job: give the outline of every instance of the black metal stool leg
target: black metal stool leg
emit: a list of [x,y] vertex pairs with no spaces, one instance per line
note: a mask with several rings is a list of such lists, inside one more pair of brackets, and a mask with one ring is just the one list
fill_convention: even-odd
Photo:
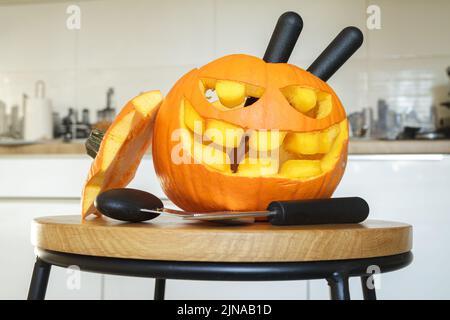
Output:
[[45,262],[38,258],[37,257],[35,262],[31,281],[30,285],[27,300],[44,300],[45,298],[47,287],[49,277],[51,268],[51,265]]
[[334,300],[350,300],[350,296],[348,278],[346,275],[339,274],[335,273],[332,277],[327,279],[330,289],[331,299]]
[[164,300],[165,293],[165,289],[166,279],[155,278],[155,287],[154,296],[154,300]]
[[362,276],[361,278],[361,282],[364,300],[377,300],[376,295],[376,291],[374,286],[371,290],[368,286],[369,276]]

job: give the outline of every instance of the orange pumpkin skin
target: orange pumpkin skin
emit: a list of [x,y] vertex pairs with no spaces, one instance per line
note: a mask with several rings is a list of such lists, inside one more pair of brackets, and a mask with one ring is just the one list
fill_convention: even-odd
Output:
[[[265,210],[271,201],[282,200],[330,198],[344,174],[347,157],[348,134],[343,141],[339,156],[332,169],[314,178],[303,180],[280,177],[251,177],[226,174],[213,170],[202,163],[187,163],[175,164],[171,159],[172,150],[180,141],[172,141],[172,133],[181,127],[180,121],[183,99],[188,100],[200,116],[206,119],[222,120],[246,129],[265,129],[298,132],[308,132],[326,129],[345,120],[346,114],[338,98],[332,89],[324,82],[308,72],[290,64],[269,64],[257,58],[245,55],[230,55],[212,62],[199,69],[195,69],[185,75],[176,83],[160,107],[155,123],[152,149],[154,166],[164,192],[177,206],[185,210],[202,212],[226,210]],[[222,111],[212,107],[199,88],[199,81],[204,78],[237,81],[264,88],[264,93],[257,102],[248,107]],[[333,110],[327,117],[320,119],[310,118],[294,109],[279,90],[290,85],[296,85],[314,88],[332,94]]]

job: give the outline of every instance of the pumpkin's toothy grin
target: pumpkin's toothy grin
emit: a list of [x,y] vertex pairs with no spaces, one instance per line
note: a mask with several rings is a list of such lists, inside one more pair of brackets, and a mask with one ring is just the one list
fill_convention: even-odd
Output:
[[[340,156],[343,147],[348,139],[347,128],[346,119],[322,131],[303,132],[279,131],[275,130],[255,130],[245,129],[230,123],[214,119],[203,119],[195,110],[188,100],[183,100],[181,110],[180,121],[183,132],[181,133],[183,148],[190,155],[194,162],[204,164],[208,169],[218,171],[224,174],[253,177],[277,177],[304,180],[317,177],[333,169]],[[238,160],[239,164],[236,172],[231,171],[231,164],[235,160],[230,158],[232,148],[245,148],[245,156]]]

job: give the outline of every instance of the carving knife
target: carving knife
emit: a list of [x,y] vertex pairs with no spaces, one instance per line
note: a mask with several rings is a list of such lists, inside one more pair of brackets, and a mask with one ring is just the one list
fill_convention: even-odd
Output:
[[265,211],[230,211],[205,213],[193,212],[164,208],[162,201],[152,194],[140,190],[125,188],[105,191],[98,196],[95,202],[95,206],[102,214],[115,219],[132,222],[139,222],[153,219],[162,214],[176,216],[186,220],[196,220],[225,222],[229,220],[256,218],[266,218],[272,225],[302,225],[325,224],[338,224],[359,223],[365,220],[369,213],[369,207],[366,201],[358,197],[284,201],[277,201],[271,202]]

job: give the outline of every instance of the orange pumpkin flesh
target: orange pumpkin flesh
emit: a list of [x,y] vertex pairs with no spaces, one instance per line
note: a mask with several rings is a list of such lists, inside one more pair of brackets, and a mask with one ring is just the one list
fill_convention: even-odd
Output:
[[[257,58],[244,55],[230,55],[217,60],[199,69],[192,70],[175,85],[160,108],[155,124],[153,148],[153,162],[164,192],[180,208],[191,211],[246,210],[264,210],[271,201],[299,199],[326,198],[332,195],[344,172],[347,155],[348,131],[345,111],[333,90],[324,82],[308,72],[289,64],[269,64]],[[230,170],[228,149],[240,146],[244,136],[248,136],[249,152],[240,163],[236,174]],[[208,101],[207,96],[213,88],[218,96],[218,101]],[[245,108],[243,102],[250,96],[260,99]],[[220,133],[231,139],[220,140]]]
[[159,91],[150,91],[140,95],[129,101],[117,116],[105,134],[96,157],[92,164],[83,190],[82,199],[82,216],[84,220],[89,214],[101,215],[94,209],[94,201],[98,194],[109,189],[125,187],[131,181],[144,154],[152,142],[152,136],[154,120],[163,98]]

